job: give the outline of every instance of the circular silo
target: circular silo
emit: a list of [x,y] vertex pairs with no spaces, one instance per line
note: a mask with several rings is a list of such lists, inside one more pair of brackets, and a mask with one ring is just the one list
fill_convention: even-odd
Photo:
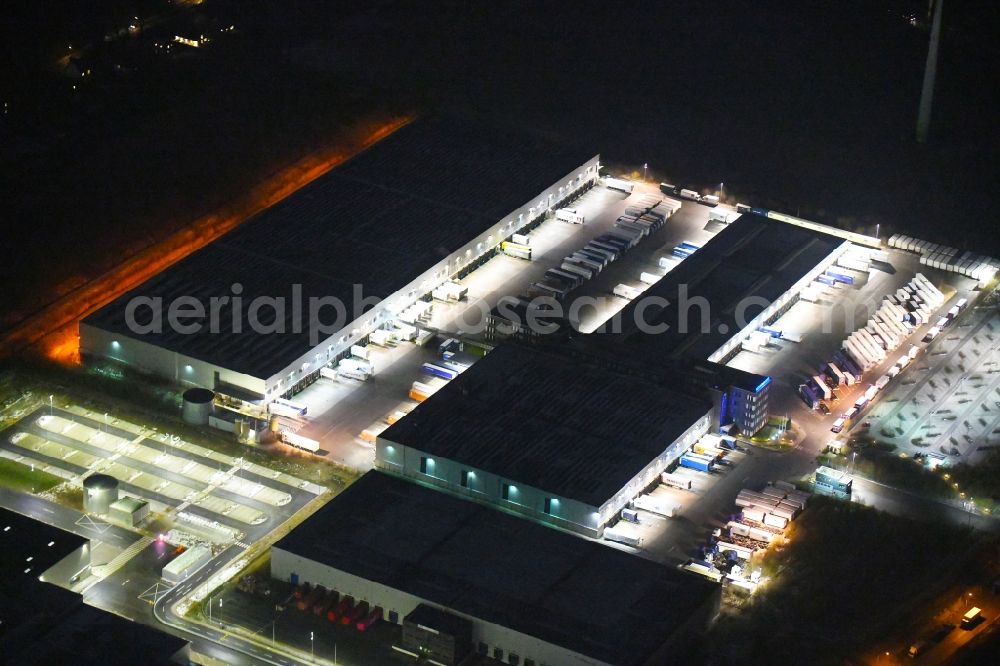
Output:
[[215,395],[213,391],[203,388],[192,388],[185,391],[183,395],[183,420],[187,423],[195,425],[207,425],[209,421],[209,417],[213,410],[213,403]]
[[83,481],[84,493],[84,511],[88,513],[107,514],[112,503],[118,500],[118,481],[110,475],[97,473],[88,477]]

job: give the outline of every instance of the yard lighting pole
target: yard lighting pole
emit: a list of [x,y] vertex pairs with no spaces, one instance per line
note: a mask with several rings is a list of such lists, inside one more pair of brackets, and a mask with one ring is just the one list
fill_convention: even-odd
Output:
[[50,408],[50,417],[53,416],[53,395],[50,394],[49,398]]
[[643,181],[646,182],[647,180],[647,173],[648,163],[644,163],[643,168],[644,169],[643,174]]
[[310,632],[311,652],[311,660],[314,660],[314,632],[312,631]]

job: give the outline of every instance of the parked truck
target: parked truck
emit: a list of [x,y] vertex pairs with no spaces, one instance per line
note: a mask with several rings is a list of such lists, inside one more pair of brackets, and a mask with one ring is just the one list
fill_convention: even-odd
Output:
[[618,284],[613,290],[614,295],[628,300],[632,300],[641,294],[641,290],[635,288],[625,284]]
[[661,474],[661,482],[665,485],[674,488],[685,490],[691,490],[692,487],[692,483],[690,479],[684,478],[665,472]]
[[822,396],[824,399],[828,400],[832,399],[832,390],[820,376],[814,375],[812,378],[813,386]]
[[633,182],[609,176],[605,178],[605,185],[610,189],[616,190],[630,194],[633,192],[634,186]]
[[691,455],[683,455],[680,459],[680,466],[704,472],[710,472],[713,466],[712,462],[707,461],[702,458]]
[[604,538],[608,540],[638,548],[642,546],[642,538],[639,536],[627,533],[614,527],[609,527],[604,529]]
[[555,215],[558,220],[572,224],[584,224],[585,219],[583,214],[575,209],[565,208],[555,210]]
[[[532,248],[528,245],[521,244],[508,241],[500,242],[500,249],[503,254],[517,258],[524,259],[529,261],[532,260]],[[448,300],[446,297],[439,300]],[[439,296],[435,295],[436,299]]]
[[820,406],[820,399],[814,390],[807,384],[804,383],[799,385],[798,389],[801,397],[810,408],[815,410]]

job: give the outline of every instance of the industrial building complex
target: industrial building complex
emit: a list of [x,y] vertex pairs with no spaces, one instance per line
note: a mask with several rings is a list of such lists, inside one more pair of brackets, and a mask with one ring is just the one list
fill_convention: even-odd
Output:
[[428,654],[436,663],[458,664],[470,651],[489,656],[502,663],[528,666],[588,664],[663,664],[671,648],[705,627],[718,610],[719,586],[668,567],[373,470],[272,547],[271,575],[295,583],[309,582],[382,608],[384,617],[397,624],[420,617],[418,624],[437,634],[459,631],[466,635],[453,636],[454,654]]
[[[294,393],[318,377],[320,369],[349,354],[350,347],[440,285],[485,261],[500,243],[597,178],[600,158],[519,132],[448,117],[418,120],[86,318],[80,325],[82,355],[114,359],[171,380],[258,402]],[[309,306],[332,298],[343,305],[344,318],[335,331],[324,327],[322,339],[310,340]],[[331,306],[316,314],[325,325],[337,320],[338,308]],[[182,312],[180,326],[167,326],[171,303]],[[285,306],[268,305],[283,298]]]
[[[718,570],[708,561],[665,566],[675,548],[656,533],[747,456],[747,441],[793,447],[786,395],[772,396],[779,352],[797,366],[810,363],[808,346],[769,345],[771,339],[802,340],[773,326],[814,317],[817,291],[833,298],[869,282],[872,262],[889,264],[878,240],[760,209],[722,206],[717,196],[643,183],[601,177],[599,156],[512,130],[457,118],[431,117],[410,124],[87,318],[80,324],[81,352],[89,359],[113,360],[183,386],[182,415],[187,425],[215,425],[251,444],[233,419],[269,413],[268,436],[346,466],[320,444],[339,437],[362,462],[360,479],[284,535],[271,549],[270,576],[304,615],[363,631],[382,622],[381,645],[434,664],[499,663],[521,666],[662,664],[677,660],[678,648],[717,616],[722,579],[755,590],[761,571]],[[242,476],[244,461],[183,444],[191,460],[166,452],[180,438],[158,432],[163,451],[148,432],[110,429],[106,416],[78,442],[107,441],[120,455],[152,455],[146,475],[173,463],[179,470],[157,481],[157,492],[185,504],[209,501],[220,518],[257,526],[271,517],[291,518],[274,508],[309,499],[264,484],[261,466]],[[132,496],[133,482],[94,472],[82,480],[84,510],[128,527],[153,522],[149,503]],[[201,584],[212,616],[211,584],[219,552],[199,542],[158,571],[179,596]],[[805,507],[804,500],[783,515],[734,527],[758,545],[727,544],[743,565]],[[613,303],[595,305],[595,328],[577,327],[555,307],[586,288]],[[652,234],[671,244],[618,264],[611,285],[587,281]],[[480,338],[460,325],[470,284],[482,301],[485,331]],[[814,487],[850,496],[851,477],[824,466],[815,473]],[[836,371],[833,383],[815,376],[828,402],[863,378]],[[538,293],[548,297],[553,333],[528,328]],[[372,358],[381,362],[379,382],[331,371]],[[75,428],[66,415],[55,414],[50,396],[47,435]],[[962,261],[949,269],[983,279],[989,266]],[[219,495],[191,500],[188,474]],[[591,243],[557,263],[551,260],[589,233]],[[292,477],[296,490],[325,494],[322,486]],[[274,528],[269,526],[235,542],[242,547]],[[626,268],[640,275],[641,287],[624,283]],[[278,621],[267,601],[272,647]],[[904,330],[902,309],[893,330]]]

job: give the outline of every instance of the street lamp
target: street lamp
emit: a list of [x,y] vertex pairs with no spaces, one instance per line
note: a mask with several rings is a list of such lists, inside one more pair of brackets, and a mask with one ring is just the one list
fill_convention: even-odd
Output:
[[311,652],[311,660],[314,660],[314,632],[312,631],[310,632]]
[[644,163],[643,168],[643,181],[646,182],[647,180],[647,173],[648,163]]
[[50,394],[49,398],[50,406],[50,418],[53,414],[53,395]]
[[720,202],[724,202],[724,182],[720,182],[720,192],[719,196]]

